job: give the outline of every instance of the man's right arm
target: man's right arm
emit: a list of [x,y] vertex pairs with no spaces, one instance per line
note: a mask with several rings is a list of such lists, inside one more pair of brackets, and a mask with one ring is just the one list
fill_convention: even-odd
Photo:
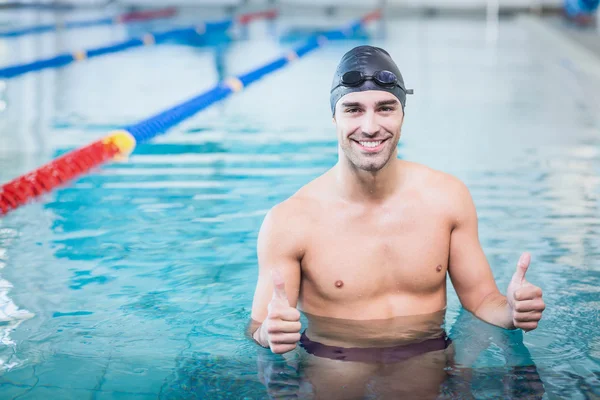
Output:
[[290,204],[286,202],[275,207],[267,213],[259,232],[257,245],[258,263],[258,278],[252,308],[251,336],[263,347],[270,347],[275,353],[290,351],[295,347],[300,331],[299,312],[295,308],[298,301],[301,277],[300,263],[303,253],[302,239],[300,235],[301,230],[294,222],[296,214]]

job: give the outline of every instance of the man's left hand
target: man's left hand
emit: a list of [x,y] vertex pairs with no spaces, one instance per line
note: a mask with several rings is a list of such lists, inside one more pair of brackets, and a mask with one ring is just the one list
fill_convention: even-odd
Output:
[[507,290],[507,299],[508,303],[511,308],[512,317],[515,328],[519,328],[527,332],[537,328],[540,319],[545,308],[545,304],[542,298],[542,289],[530,283],[526,280],[525,275],[529,266],[531,257],[528,253],[523,253],[518,262],[516,271],[512,278]]

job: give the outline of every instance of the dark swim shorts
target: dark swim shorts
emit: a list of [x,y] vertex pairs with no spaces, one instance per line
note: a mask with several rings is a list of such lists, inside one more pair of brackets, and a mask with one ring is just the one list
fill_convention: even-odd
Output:
[[378,348],[350,348],[331,346],[312,341],[307,336],[304,330],[300,340],[300,345],[310,354],[320,357],[343,361],[349,361],[369,363],[382,363],[387,364],[400,362],[419,355],[433,351],[444,350],[451,344],[451,340],[445,335],[420,342],[412,344]]

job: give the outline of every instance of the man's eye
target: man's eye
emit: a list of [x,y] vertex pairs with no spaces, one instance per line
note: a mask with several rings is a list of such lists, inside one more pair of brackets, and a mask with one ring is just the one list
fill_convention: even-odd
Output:
[[395,110],[391,107],[383,107],[379,110],[386,112],[390,112]]
[[357,108],[350,108],[345,111],[348,113],[355,113],[361,111]]

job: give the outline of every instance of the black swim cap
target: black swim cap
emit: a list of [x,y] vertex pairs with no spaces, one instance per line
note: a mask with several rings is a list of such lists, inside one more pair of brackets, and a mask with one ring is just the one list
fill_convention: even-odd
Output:
[[[340,98],[349,93],[361,91],[376,90],[386,91],[396,96],[404,109],[406,102],[406,93],[412,94],[412,90],[405,90],[403,78],[397,66],[387,51],[380,48],[367,45],[363,45],[354,48],[345,54],[342,58],[337,68],[334,76],[330,94],[330,99],[332,114],[335,114],[335,107]],[[356,71],[361,73],[366,76],[370,76],[379,71],[388,71],[394,74],[397,79],[397,85],[380,85],[374,80],[366,80],[357,86],[345,86],[342,82],[342,78],[347,72]]]

